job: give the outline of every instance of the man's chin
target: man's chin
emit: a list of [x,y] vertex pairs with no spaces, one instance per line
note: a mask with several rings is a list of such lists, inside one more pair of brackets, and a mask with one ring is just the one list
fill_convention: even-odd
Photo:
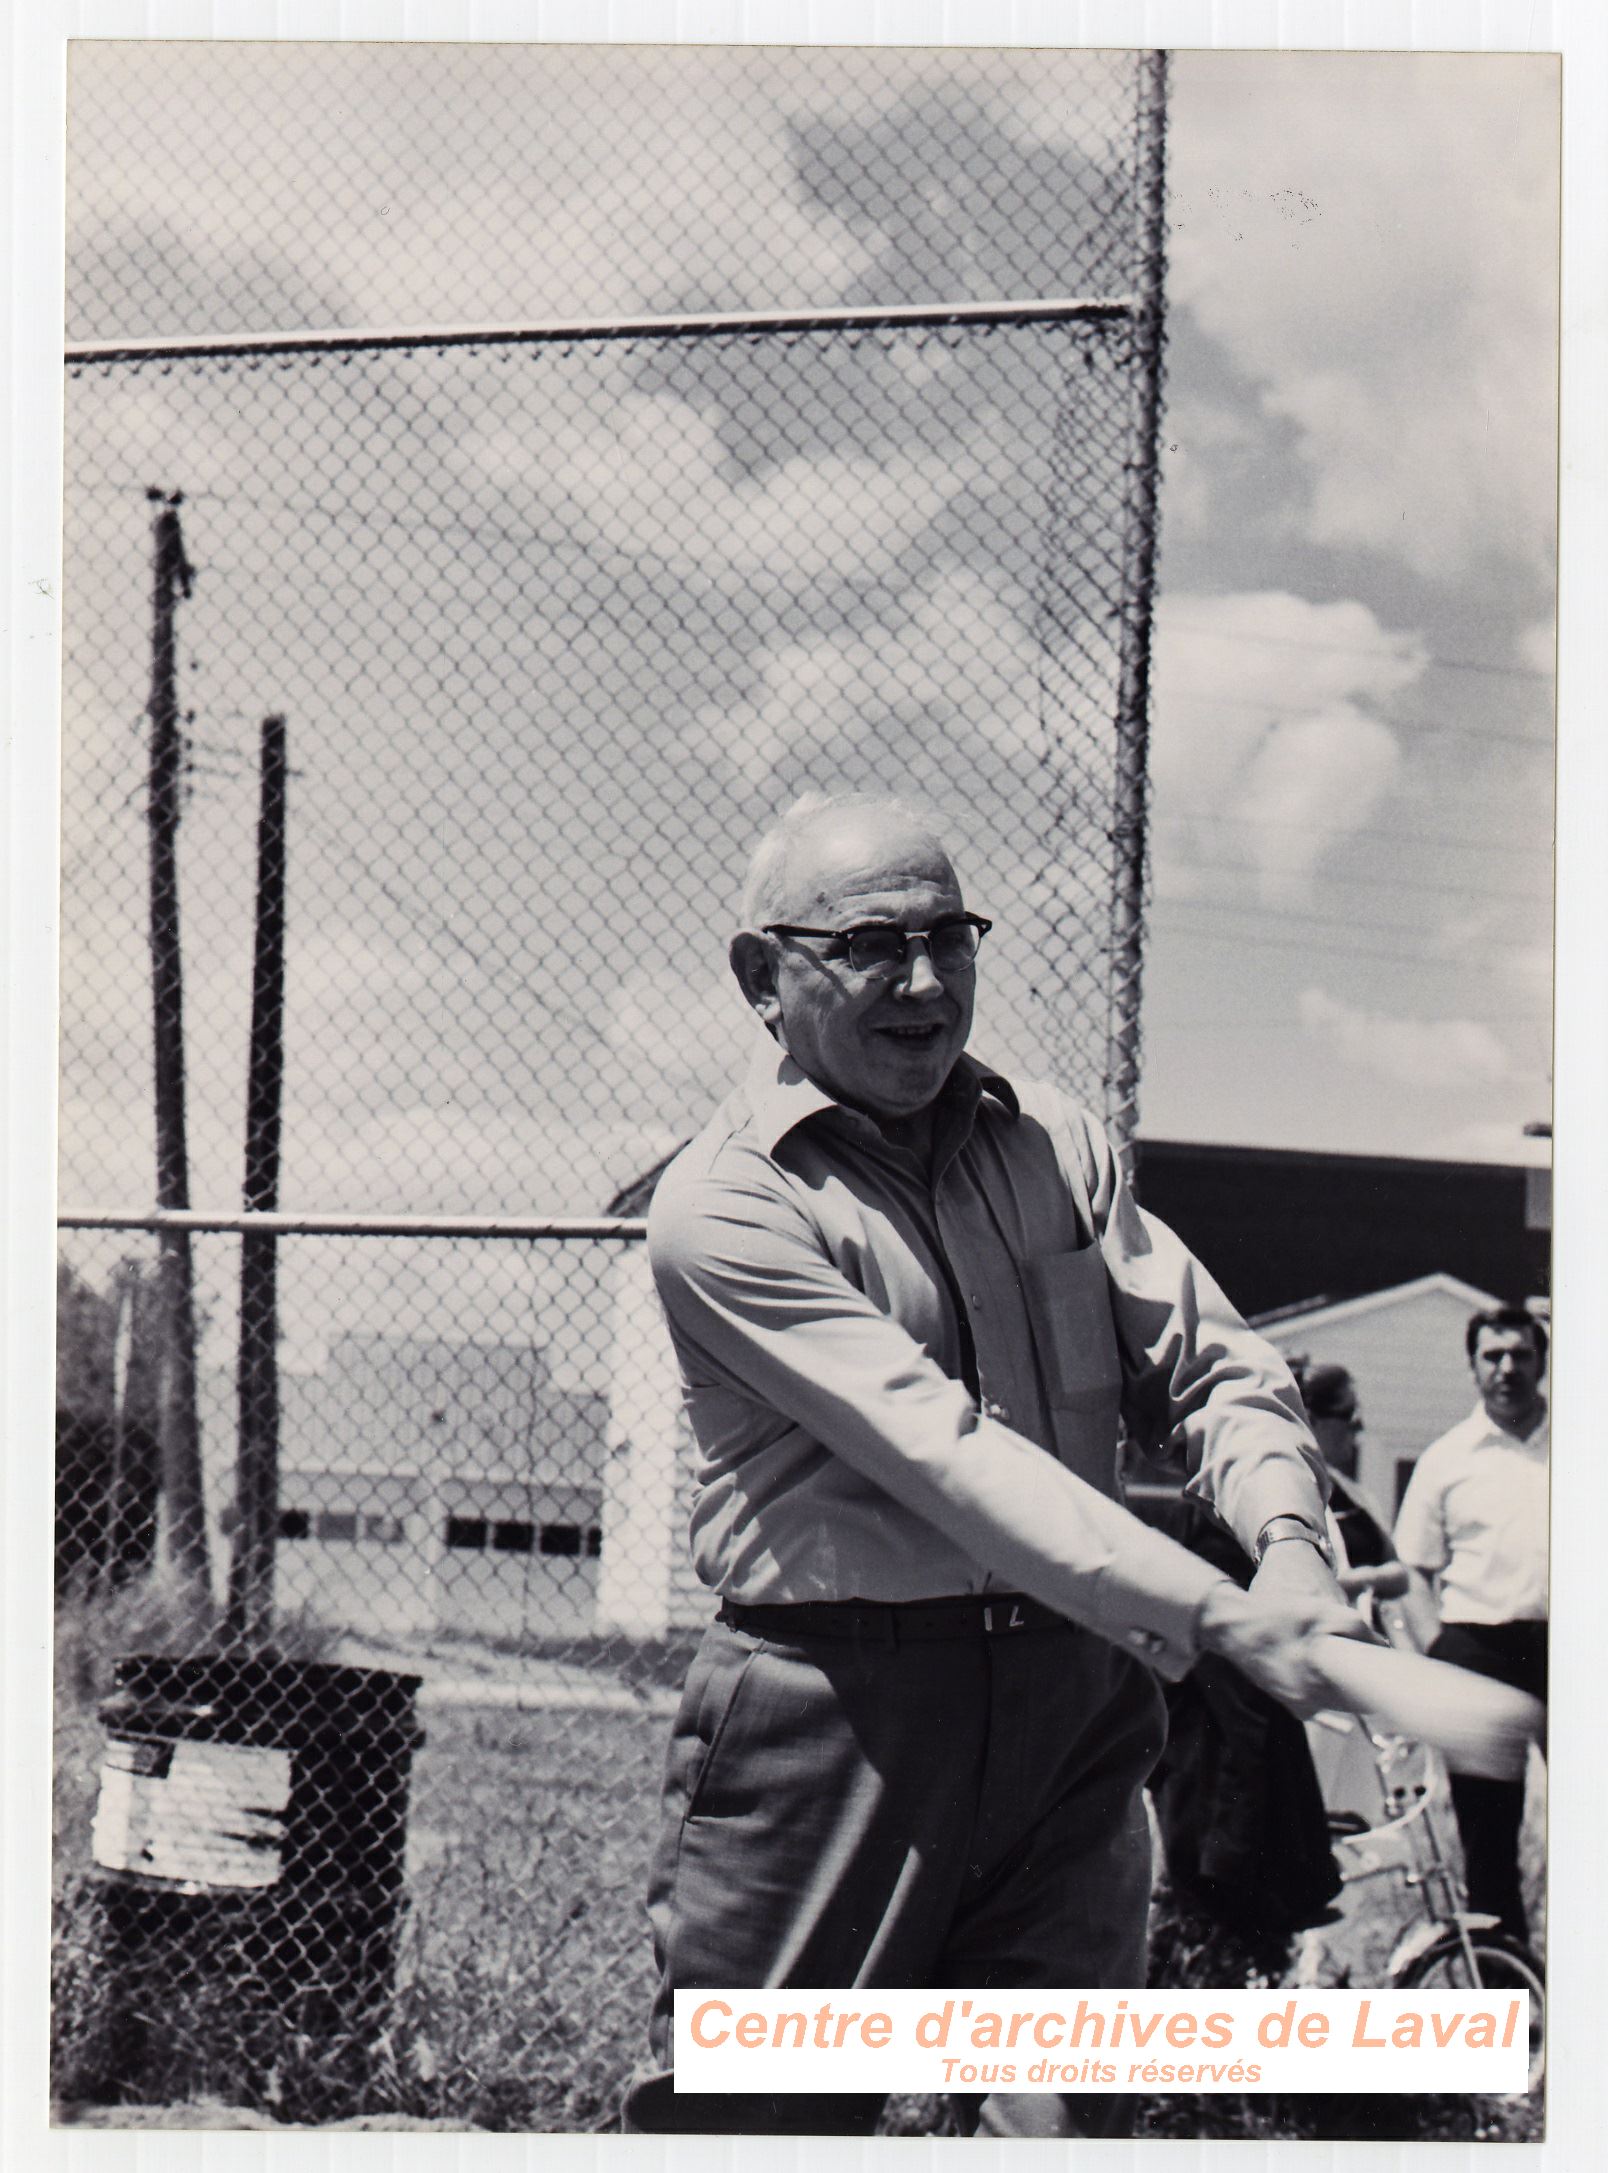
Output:
[[1509,1427],[1522,1426],[1535,1416],[1540,1408],[1538,1402],[1532,1399],[1528,1401],[1493,1399],[1487,1402],[1488,1413],[1501,1423]]
[[903,1121],[919,1116],[937,1101],[953,1067],[951,1063],[941,1069],[929,1071],[918,1078],[883,1078],[872,1090],[857,1098],[859,1107],[875,1117],[892,1121]]
[[886,1101],[885,1113],[891,1115],[911,1115],[929,1106],[941,1093],[957,1060],[952,1053],[937,1057],[927,1050],[913,1050],[886,1069],[878,1085],[879,1097]]

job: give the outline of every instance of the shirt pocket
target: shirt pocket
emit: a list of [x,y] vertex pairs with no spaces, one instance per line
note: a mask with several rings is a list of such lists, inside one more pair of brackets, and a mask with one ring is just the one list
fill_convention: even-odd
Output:
[[1098,1245],[1090,1245],[1079,1250],[1041,1256],[1021,1263],[1020,1270],[1047,1399],[1052,1409],[1091,1413],[1110,1409],[1121,1390],[1121,1372],[1105,1262]]

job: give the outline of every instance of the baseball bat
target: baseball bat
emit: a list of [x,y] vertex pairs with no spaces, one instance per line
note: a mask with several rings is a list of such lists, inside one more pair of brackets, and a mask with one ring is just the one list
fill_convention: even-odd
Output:
[[1416,1739],[1439,1751],[1451,1771],[1507,1780],[1522,1779],[1530,1744],[1544,1741],[1545,1707],[1536,1697],[1468,1670],[1418,1654],[1332,1635],[1321,1635],[1313,1639],[1312,1656],[1334,1707],[1368,1717],[1385,1732]]

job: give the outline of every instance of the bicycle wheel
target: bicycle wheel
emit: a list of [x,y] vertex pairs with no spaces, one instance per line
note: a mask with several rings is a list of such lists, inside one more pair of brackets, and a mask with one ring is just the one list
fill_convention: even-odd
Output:
[[1415,1959],[1398,1981],[1399,1989],[1524,1991],[1529,1994],[1529,2055],[1528,2090],[1537,2089],[1544,2075],[1545,1993],[1541,1965],[1527,1947],[1503,1934],[1491,1932],[1469,1933],[1468,1944],[1474,1957],[1478,1980],[1471,1986],[1464,1943],[1450,1931]]

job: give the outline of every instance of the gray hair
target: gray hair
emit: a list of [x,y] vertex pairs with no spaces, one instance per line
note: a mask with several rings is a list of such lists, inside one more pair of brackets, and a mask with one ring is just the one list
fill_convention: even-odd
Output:
[[740,926],[755,931],[783,913],[793,848],[808,835],[842,817],[877,814],[921,832],[944,851],[937,819],[930,809],[896,795],[848,791],[828,793],[812,789],[804,793],[768,826],[753,851],[740,897]]

